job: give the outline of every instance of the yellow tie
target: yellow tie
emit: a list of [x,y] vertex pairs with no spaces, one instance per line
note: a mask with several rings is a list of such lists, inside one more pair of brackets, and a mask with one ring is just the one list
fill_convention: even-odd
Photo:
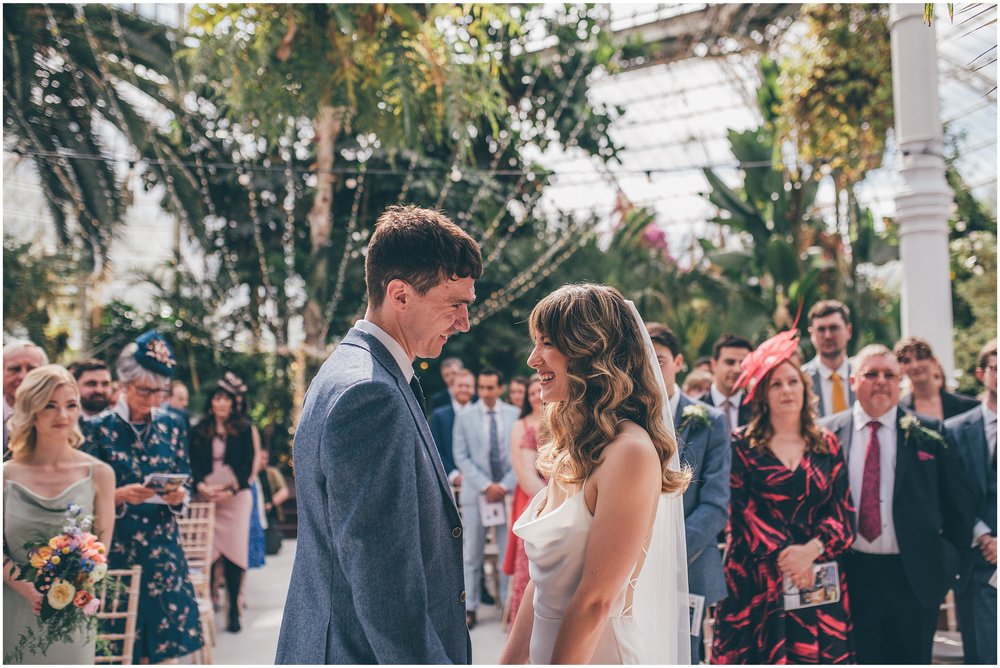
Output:
[[833,372],[831,376],[832,390],[832,407],[833,413],[838,413],[847,409],[847,404],[844,395],[844,391],[840,376],[837,372]]

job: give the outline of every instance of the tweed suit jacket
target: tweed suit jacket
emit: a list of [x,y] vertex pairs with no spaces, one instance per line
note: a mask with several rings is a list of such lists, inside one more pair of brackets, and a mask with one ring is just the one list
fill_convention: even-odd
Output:
[[[825,417],[824,409],[822,376],[819,368],[821,364],[819,357],[815,357],[801,366],[801,370],[811,379],[813,392],[817,399],[816,414],[819,417]],[[855,393],[850,383],[850,377],[841,379],[848,392],[847,406],[852,406],[856,398]],[[848,364],[848,375],[854,372],[852,365]]]
[[[466,409],[455,419],[453,438],[453,453],[456,465],[463,476],[460,497],[461,505],[477,504],[481,492],[492,480],[490,476],[489,448],[483,426],[483,412],[486,406],[480,401]],[[500,453],[505,474],[500,483],[512,494],[516,485],[516,478],[510,460],[510,433],[519,416],[519,411],[514,406],[498,400],[496,404]]]
[[[972,498],[968,492],[963,464],[953,443],[924,438],[919,442],[908,442],[900,423],[904,415],[914,415],[923,427],[942,434],[942,422],[905,411],[900,406],[896,411],[896,458],[892,514],[904,572],[918,600],[925,607],[938,607],[947,592],[955,583],[959,568],[958,554],[972,542]],[[821,425],[833,432],[841,444],[844,458],[849,461],[852,456],[853,410],[849,409],[819,421]],[[854,497],[859,498],[860,490],[852,490]]]
[[[975,516],[973,524],[981,521],[988,525],[993,535],[997,533],[997,517],[996,474],[992,470],[982,410],[979,405],[975,408],[945,421],[945,428],[956,445],[964,464],[969,486],[975,499]],[[960,553],[962,559],[959,585],[957,589],[964,590],[971,578],[976,578],[986,582],[996,567],[988,563],[978,547],[968,547]]]
[[[711,605],[726,597],[727,592],[722,563],[722,556],[718,546],[718,535],[725,529],[728,519],[730,491],[731,444],[724,417],[720,411],[681,393],[673,423],[677,426],[682,465],[690,467],[692,471],[692,480],[683,496],[687,550],[689,591],[706,597],[705,605]],[[708,416],[708,425],[696,419],[685,420],[683,413],[686,406],[704,406]]]
[[354,327],[322,366],[307,392],[294,446],[298,516],[298,545],[277,648],[276,663],[345,664],[430,664],[469,663],[471,656],[464,606],[461,520],[423,413],[394,357],[375,337]]

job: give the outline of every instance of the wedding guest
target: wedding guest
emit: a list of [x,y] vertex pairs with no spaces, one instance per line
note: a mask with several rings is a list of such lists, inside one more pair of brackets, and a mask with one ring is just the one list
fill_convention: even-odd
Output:
[[455,488],[460,488],[462,484],[462,475],[455,463],[453,448],[453,440],[454,422],[457,415],[472,405],[472,398],[475,393],[475,375],[467,369],[461,369],[456,372],[452,382],[452,389],[454,402],[450,402],[433,410],[430,421],[430,430],[449,481]]
[[508,402],[520,411],[523,409],[529,380],[523,376],[514,376],[508,383]]
[[447,357],[442,360],[440,364],[440,374],[445,387],[431,396],[431,405],[430,410],[433,411],[450,403],[454,405],[455,401],[452,389],[452,383],[457,373],[464,368],[463,361],[456,357]]
[[697,368],[686,375],[681,388],[682,392],[690,397],[701,397],[710,391],[713,380],[712,372]]
[[528,560],[522,540],[513,533],[513,525],[527,507],[533,497],[545,487],[546,481],[538,472],[536,466],[541,408],[541,382],[536,374],[527,380],[526,399],[520,413],[520,417],[511,430],[510,445],[510,458],[517,481],[513,499],[506,550],[503,565],[503,572],[512,578],[510,585],[509,622],[513,624],[529,579]]
[[692,372],[703,371],[711,375],[712,371],[712,356],[704,356],[697,358],[692,368]]
[[684,360],[676,334],[666,325],[653,322],[646,324],[664,382],[677,436],[682,464],[692,471],[692,480],[684,494],[685,533],[689,593],[704,598],[701,618],[691,622],[700,633],[691,636],[691,660],[696,665],[704,658],[703,623],[709,608],[727,595],[718,535],[725,530],[728,518],[730,490],[729,484],[731,461],[730,435],[721,412],[682,393],[676,383],[676,374],[683,366]]
[[[487,527],[483,522],[479,504],[505,502],[507,495],[513,493],[516,481],[509,457],[510,434],[519,414],[516,408],[499,399],[503,391],[502,373],[491,367],[482,368],[477,377],[479,401],[456,417],[453,436],[453,447],[455,462],[462,475],[463,481],[460,496],[464,529],[463,540],[466,622],[471,630],[477,623],[477,609],[481,599],[481,582]],[[503,521],[495,525],[498,554],[506,552],[507,522]],[[505,600],[507,580],[506,576],[500,576],[500,600]]]
[[265,519],[265,551],[267,555],[274,555],[278,553],[282,538],[279,524],[284,521],[283,503],[288,500],[290,493],[283,476],[278,468],[269,465],[270,451],[266,448],[262,448],[259,455],[258,474],[256,481],[261,491],[262,503]]
[[840,601],[786,611],[784,591],[789,584],[802,590],[815,586],[815,564],[834,561],[852,544],[854,533],[847,469],[834,435],[818,427],[813,418],[811,383],[791,357],[797,346],[798,331],[793,329],[770,338],[743,360],[736,388],[745,388],[751,413],[748,423],[733,434],[731,484],[730,544],[724,566],[729,595],[718,605],[712,657],[714,664],[853,663],[855,658],[847,587],[843,577],[838,584]]
[[191,423],[190,414],[188,409],[189,403],[189,395],[187,387],[182,381],[175,380],[171,382],[169,395],[166,402],[163,404],[163,408],[183,420],[188,429],[189,435],[191,431]]
[[989,583],[996,573],[997,553],[997,342],[994,338],[979,353],[975,372],[977,380],[985,387],[985,400],[974,409],[946,421],[945,425],[957,447],[965,467],[968,486],[975,498],[975,515],[972,544],[961,550],[960,580],[955,587],[956,606],[962,637],[965,664],[997,665],[997,589]]
[[111,404],[112,377],[110,369],[103,361],[93,358],[89,358],[72,363],[69,368],[75,379],[79,388],[81,405],[81,419],[88,419],[99,415],[108,409]]
[[814,395],[818,398],[817,408],[819,417],[831,415],[847,409],[855,401],[850,385],[851,366],[847,356],[847,348],[853,334],[849,308],[838,300],[822,300],[813,305],[808,314],[810,340],[816,352],[816,356],[802,367],[811,382]]
[[23,652],[17,663],[30,664],[93,664],[96,638],[86,627],[75,630],[67,639],[54,642],[44,653],[20,646],[21,634],[45,635],[45,631],[38,619],[43,597],[29,580],[18,580],[19,567],[30,563],[25,545],[41,537],[50,538],[63,533],[68,505],[78,506],[83,517],[93,517],[92,533],[107,546],[111,544],[114,521],[114,474],[110,466],[77,449],[84,439],[79,429],[80,400],[74,379],[68,371],[57,365],[44,365],[25,375],[15,394],[14,410],[10,419],[12,459],[4,464],[3,652],[6,657],[16,650]]
[[[83,424],[87,450],[113,467],[116,481],[115,498],[117,520],[109,558],[109,568],[120,569],[140,565],[143,570],[136,627],[133,663],[159,663],[191,654],[203,646],[196,599],[188,574],[188,564],[181,546],[176,516],[182,512],[189,498],[187,482],[173,492],[161,495],[158,504],[154,490],[144,484],[148,475],[155,474],[191,475],[187,451],[188,435],[182,422],[159,407],[168,392],[169,382],[176,368],[176,360],[166,340],[154,331],[148,331],[123,348],[116,365],[116,374],[123,387],[122,396],[112,410]],[[108,632],[123,633],[125,620],[119,620],[109,625]]]
[[957,554],[972,542],[972,504],[957,448],[948,444],[941,433],[941,422],[905,411],[899,404],[900,366],[891,349],[874,343],[861,349],[855,356],[851,382],[857,399],[851,409],[825,419],[822,424],[835,433],[846,458],[857,529],[855,542],[842,559],[850,596],[857,658],[863,664],[903,663],[930,664],[939,607],[958,572]]
[[44,350],[29,341],[16,341],[6,345],[3,350],[3,395],[4,399],[3,416],[3,444],[4,458],[6,459],[8,452],[9,431],[7,423],[13,411],[16,391],[25,377],[31,370],[48,364],[48,358]]
[[191,441],[191,464],[195,487],[200,499],[215,504],[215,529],[213,541],[213,577],[221,567],[228,599],[228,631],[235,633],[241,631],[239,597],[243,574],[248,567],[250,522],[253,502],[249,486],[253,475],[254,457],[249,420],[238,410],[235,389],[222,379],[206,400],[204,417],[193,429]]
[[743,390],[736,388],[735,383],[740,374],[740,364],[753,350],[751,343],[743,337],[731,334],[724,334],[714,343],[711,364],[713,383],[709,391],[701,397],[702,401],[721,410],[723,414],[730,432],[748,421],[751,407],[743,400]]
[[911,391],[899,398],[899,405],[920,415],[938,420],[942,420],[957,416],[980,405],[976,399],[962,394],[947,392],[945,385],[938,386],[934,381],[934,367],[940,364],[934,357],[931,347],[925,340],[915,337],[906,337],[897,342],[893,350],[902,372],[910,379]]

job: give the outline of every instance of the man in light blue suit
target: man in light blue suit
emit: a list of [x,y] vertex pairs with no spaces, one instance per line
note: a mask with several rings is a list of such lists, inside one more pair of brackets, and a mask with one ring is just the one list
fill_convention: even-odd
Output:
[[685,529],[688,564],[688,584],[690,593],[704,597],[704,611],[698,622],[699,635],[691,637],[691,658],[694,665],[704,658],[702,626],[708,607],[723,599],[727,593],[718,541],[719,534],[724,531],[728,520],[731,454],[730,438],[723,412],[685,395],[676,386],[676,374],[684,363],[678,338],[670,328],[660,323],[646,323],[664,380],[671,408],[683,465],[692,468],[692,481],[684,495]]
[[[471,630],[476,624],[476,614],[480,597],[480,578],[482,573],[486,531],[481,519],[480,500],[490,503],[502,502],[514,491],[516,479],[510,460],[510,432],[520,412],[513,406],[498,399],[503,392],[502,375],[494,368],[483,368],[477,378],[478,401],[456,417],[453,435],[453,451],[455,463],[462,475],[462,487],[459,495],[465,532],[464,551],[464,575],[466,592],[466,623]],[[495,527],[498,551],[501,561],[506,550],[507,526],[505,522]],[[505,600],[507,576],[500,576],[500,601]]]
[[813,305],[808,314],[810,340],[816,351],[816,356],[802,366],[802,370],[812,381],[814,394],[818,399],[816,413],[818,417],[830,416],[848,409],[855,402],[855,394],[849,381],[852,371],[847,355],[847,347],[853,333],[848,306],[837,300],[822,300]]
[[461,520],[424,414],[423,394],[412,368],[415,357],[436,358],[450,335],[469,330],[468,307],[475,297],[474,283],[483,270],[479,246],[441,213],[409,206],[393,206],[380,215],[368,245],[365,272],[369,303],[366,315],[345,336],[313,380],[306,395],[294,445],[298,514],[298,544],[277,647],[276,664],[429,664],[470,663],[470,641],[464,618]]
[[984,347],[978,357],[976,376],[986,389],[985,399],[979,406],[945,421],[945,428],[957,446],[964,465],[968,483],[976,499],[973,541],[961,554],[960,578],[955,588],[957,612],[962,635],[965,664],[997,665],[997,589],[988,582],[995,576],[997,560],[997,479],[996,457],[997,439],[997,341],[993,340]]

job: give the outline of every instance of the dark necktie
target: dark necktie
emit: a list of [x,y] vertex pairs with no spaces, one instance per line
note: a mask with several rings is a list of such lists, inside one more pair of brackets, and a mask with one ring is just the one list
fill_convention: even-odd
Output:
[[867,425],[870,431],[867,450],[865,458],[858,521],[858,527],[860,535],[870,542],[878,538],[882,533],[880,506],[880,445],[877,433],[880,425],[879,421],[870,421]]
[[503,466],[500,449],[496,411],[488,410],[489,426],[489,459],[492,481],[499,482],[503,477]]
[[414,374],[411,379],[409,385],[414,394],[421,409],[421,411],[426,412],[426,404],[424,395],[419,381],[416,375]]

